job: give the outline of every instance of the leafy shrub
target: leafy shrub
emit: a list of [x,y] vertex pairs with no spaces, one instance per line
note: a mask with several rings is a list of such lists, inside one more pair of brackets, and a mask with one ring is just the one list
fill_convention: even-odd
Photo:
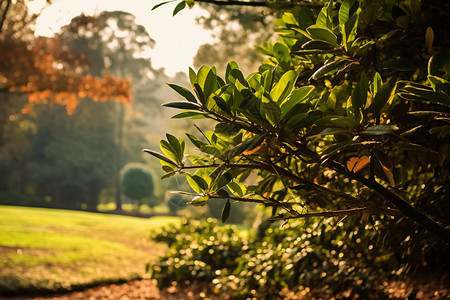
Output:
[[346,226],[329,219],[299,221],[279,227],[270,226],[256,235],[247,239],[233,226],[220,226],[215,219],[210,218],[202,222],[185,219],[179,227],[166,227],[152,234],[153,240],[167,243],[170,247],[170,251],[153,266],[147,265],[153,278],[157,280],[159,288],[169,287],[173,282],[182,283],[196,281],[206,281],[214,284],[218,292],[238,297],[260,295],[275,295],[285,288],[290,289],[302,289],[306,288],[339,292],[346,291],[361,295],[372,293],[374,284],[382,278],[384,280],[390,276],[396,277],[403,266],[396,258],[394,253],[386,250],[382,247],[382,236],[367,225]]
[[221,274],[234,270],[237,266],[237,257],[241,255],[245,240],[237,231],[235,226],[229,225],[220,226],[215,219],[209,218],[202,222],[184,219],[179,227],[172,226],[162,228],[152,234],[152,239],[156,241],[167,243],[170,247],[169,252],[160,258],[159,262],[153,265],[147,265],[147,269],[151,274],[152,278],[157,280],[159,289],[169,286],[174,282],[180,282],[200,280],[209,282]]

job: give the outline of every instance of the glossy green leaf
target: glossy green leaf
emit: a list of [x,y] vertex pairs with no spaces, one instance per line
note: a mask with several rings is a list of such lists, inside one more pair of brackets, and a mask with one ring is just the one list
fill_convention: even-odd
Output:
[[389,39],[397,33],[402,31],[400,30],[402,29],[395,29],[385,34],[376,41],[376,46],[380,46]]
[[303,44],[301,48],[305,50],[321,50],[325,51],[325,52],[329,50],[336,49],[336,45],[333,44],[323,40],[311,40]]
[[225,204],[222,211],[221,216],[222,223],[225,223],[229,217],[231,209],[231,207],[230,200],[228,199]]
[[206,195],[207,196],[200,195],[195,197],[194,197],[191,202],[187,203],[195,206],[204,206],[210,199],[210,197]]
[[192,117],[201,116],[206,116],[207,114],[201,112],[189,111],[184,111],[171,117],[173,119],[179,119]]
[[236,126],[235,124],[219,123],[215,126],[214,132],[216,136],[223,140],[231,143],[239,132],[240,132],[240,127]]
[[339,22],[339,26],[342,28],[346,23],[351,16],[351,14],[352,6],[358,1],[354,0],[344,0],[341,5],[339,9],[338,18]]
[[429,74],[428,79],[431,83],[433,87],[434,91],[441,91],[447,95],[448,96],[450,96],[450,82],[440,77],[430,75]]
[[350,43],[355,40],[357,33],[357,31],[359,16],[361,9],[358,9],[355,14],[348,19],[345,23],[344,27],[342,31],[343,37],[342,37],[346,51],[347,50],[349,49],[349,43]]
[[337,72],[337,71],[345,66],[348,62],[349,61],[343,60],[338,60],[331,62],[324,65],[314,72],[312,76],[308,79],[311,80],[315,80],[319,79],[324,76]]
[[192,86],[194,86],[197,82],[197,75],[195,71],[191,68],[189,68],[189,78]]
[[206,145],[207,144],[203,142],[193,135],[188,133],[186,133],[187,136],[190,140],[196,147],[200,149],[202,147]]
[[222,152],[214,146],[210,145],[205,145],[201,147],[200,150],[205,153],[210,154],[216,157],[220,157],[222,154]]
[[175,1],[177,0],[170,0],[172,1],[167,1],[157,4],[151,8],[152,11],[160,7],[161,6],[166,5],[164,4],[170,3]]
[[277,103],[281,105],[286,98],[291,93],[293,89],[298,75],[296,71],[291,70],[287,72],[281,77],[279,81],[274,87],[270,93],[271,98]]
[[291,60],[291,57],[289,48],[283,44],[279,43],[276,43],[273,48],[273,54],[279,63],[283,68],[289,68]]
[[230,151],[230,156],[233,157],[241,155],[244,151],[248,151],[253,149],[258,146],[264,141],[265,137],[266,136],[258,136],[256,135],[238,145]]
[[356,125],[355,119],[343,116],[339,116],[341,117],[335,117],[330,119],[331,122],[336,125],[345,128],[354,128]]
[[307,32],[310,34],[313,39],[320,40],[327,42],[333,45],[337,45],[337,37],[329,28],[323,27],[319,25],[313,25],[307,28]]
[[177,14],[186,7],[186,2],[183,0],[179,3],[178,3],[173,12],[173,16],[175,16]]
[[189,184],[194,191],[198,193],[202,193],[206,190],[208,189],[208,185],[206,181],[201,177],[197,175],[191,175],[190,173],[186,173],[186,178]]
[[404,141],[400,141],[396,143],[395,142],[395,146],[401,149],[411,151],[428,152],[438,154],[437,152],[431,149],[421,145],[416,144],[411,142]]
[[307,100],[315,94],[315,87],[313,86],[305,86],[294,90],[286,101],[283,102],[281,106],[281,119],[282,119],[290,112],[293,107],[302,102]]
[[333,29],[333,0],[330,0],[326,6],[322,8],[317,18],[316,23],[317,25],[322,26],[331,30]]
[[181,161],[179,155],[179,154],[176,149],[174,149],[170,143],[164,140],[161,140],[160,143],[160,147],[162,151],[165,155],[169,157],[178,163],[182,162]]
[[196,104],[189,102],[171,102],[163,104],[164,107],[174,108],[181,109],[196,110],[200,110],[200,106]]
[[190,102],[196,103],[197,102],[195,97],[190,91],[183,87],[173,84],[168,84],[168,86],[175,90],[178,93]]
[[245,192],[245,188],[243,184],[242,183],[230,182],[227,186],[233,194],[234,194],[240,197],[243,197]]
[[360,132],[360,134],[373,135],[380,135],[391,134],[395,133],[396,130],[398,130],[398,127],[394,125],[387,125],[381,124],[383,125],[376,125],[369,127],[364,130]]
[[161,154],[155,151],[148,149],[143,149],[142,151],[147,153],[161,160],[166,162],[175,167],[177,164],[175,162]]
[[378,115],[381,113],[383,108],[390,99],[392,95],[393,89],[394,88],[391,84],[387,83],[385,85],[384,83],[381,87],[375,88],[378,89],[378,90],[374,97],[372,101],[372,103],[368,109],[368,112],[374,113],[374,114]]

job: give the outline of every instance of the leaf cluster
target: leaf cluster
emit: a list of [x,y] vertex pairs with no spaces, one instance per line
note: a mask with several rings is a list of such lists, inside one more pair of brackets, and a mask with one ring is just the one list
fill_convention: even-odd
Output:
[[[428,17],[429,9],[416,0],[402,1],[398,6],[390,2],[344,0],[341,4],[330,0],[319,12],[306,7],[296,7],[286,12],[276,22],[279,41],[266,43],[258,49],[268,57],[257,72],[244,76],[235,62],[229,63],[222,79],[213,67],[202,66],[197,72],[190,68],[189,74],[192,90],[174,85],[168,85],[186,99],[182,102],[170,102],[164,106],[183,110],[173,118],[212,119],[216,124],[212,131],[186,136],[201,154],[185,155],[184,140],[168,135],[161,143],[162,154],[149,149],[145,151],[161,160],[166,178],[184,172],[194,192],[191,204],[202,205],[217,198],[256,203],[272,208],[272,220],[286,220],[318,216],[324,217],[358,215],[379,215],[406,216],[445,241],[450,242],[450,232],[411,204],[422,198],[419,187],[430,184],[437,188],[445,184],[448,164],[449,71],[449,50],[433,38],[433,27],[427,26],[422,39],[413,38],[412,31],[424,25],[423,20]],[[410,46],[426,49],[411,56]],[[398,41],[409,40],[411,45],[405,46]],[[227,203],[224,208],[223,220],[227,217]],[[430,180],[437,176],[441,179],[434,182]]]

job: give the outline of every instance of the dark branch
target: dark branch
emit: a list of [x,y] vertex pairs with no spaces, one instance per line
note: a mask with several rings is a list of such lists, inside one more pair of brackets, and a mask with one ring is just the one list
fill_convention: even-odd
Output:
[[285,219],[293,219],[313,217],[330,217],[341,216],[358,215],[366,213],[372,214],[377,213],[392,215],[400,215],[399,211],[395,210],[375,207],[364,207],[362,208],[356,208],[348,209],[333,211],[313,212],[301,214],[297,216],[293,216],[282,218]]
[[256,1],[252,2],[244,1],[238,1],[232,0],[226,1],[206,0],[196,0],[196,2],[201,3],[208,3],[220,6],[231,6],[235,5],[240,6],[261,7],[267,7],[267,3],[264,1]]

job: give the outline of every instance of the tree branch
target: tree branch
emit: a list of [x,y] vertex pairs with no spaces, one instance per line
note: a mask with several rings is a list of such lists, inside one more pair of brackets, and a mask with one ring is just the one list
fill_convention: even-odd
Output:
[[[449,244],[450,244],[450,230],[445,227],[438,224],[438,223],[419,211],[394,193],[375,181],[366,178],[357,173],[350,172],[350,171],[340,164],[332,160],[327,160],[324,165],[351,179],[355,180],[374,191],[394,205],[402,214],[411,219],[424,228],[435,235],[435,236]],[[311,158],[318,158],[319,154],[311,150],[302,144],[294,143],[294,145],[301,153],[301,154]]]
[[379,213],[393,215],[399,215],[399,211],[395,210],[375,207],[365,207],[361,208],[356,208],[348,209],[333,211],[313,212],[301,214],[297,216],[290,216],[282,219],[296,219],[300,218],[319,217],[326,217],[345,216],[362,214],[367,213]]
[[216,5],[221,6],[231,6],[235,5],[240,6],[261,7],[267,7],[267,2],[265,1],[251,1],[253,2],[247,1],[242,1],[230,0],[226,1],[208,0],[195,0],[195,2],[202,3],[207,3]]

